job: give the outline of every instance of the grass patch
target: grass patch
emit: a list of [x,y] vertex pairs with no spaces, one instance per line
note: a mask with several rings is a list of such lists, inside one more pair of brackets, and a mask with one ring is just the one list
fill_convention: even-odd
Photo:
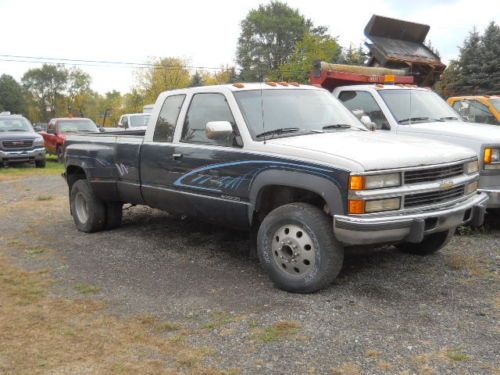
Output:
[[6,258],[0,257],[0,374],[28,374],[39,375],[52,373],[105,375],[110,374],[169,374],[180,373],[187,369],[189,374],[224,374],[221,370],[205,368],[203,361],[206,356],[211,355],[211,350],[204,348],[196,348],[181,342],[172,341],[155,334],[148,322],[141,323],[137,318],[121,318],[107,313],[103,302],[86,299],[72,299],[49,297],[46,289],[52,282],[45,273],[23,271],[11,265]]
[[333,375],[357,375],[361,374],[361,372],[359,366],[352,363],[345,363],[340,366],[332,370]]
[[169,332],[178,330],[182,328],[182,325],[178,323],[172,322],[170,322],[166,321],[168,322],[164,322],[158,325],[157,330],[159,332]]
[[25,253],[29,256],[34,256],[42,254],[45,252],[45,249],[40,247],[33,247],[26,250],[25,249]]
[[460,349],[452,349],[445,352],[447,358],[454,361],[466,361],[470,359],[470,357]]
[[20,178],[32,176],[47,175],[54,175],[61,174],[64,170],[64,164],[57,162],[57,158],[47,157],[46,162],[46,168],[35,168],[35,166],[29,163],[15,164],[8,167],[0,167],[0,182],[14,180]]
[[36,200],[39,201],[48,201],[53,199],[54,198],[50,195],[40,195],[36,197]]
[[82,283],[78,283],[80,284],[76,284],[74,287],[75,290],[82,294],[88,294],[97,293],[101,290],[97,287],[93,286]]
[[236,317],[229,313],[225,312],[216,312],[212,313],[212,320],[206,323],[201,326],[202,329],[210,329],[210,330],[219,328],[232,322],[236,320]]
[[299,323],[295,321],[279,321],[270,326],[265,328],[259,332],[258,337],[261,341],[265,342],[269,342],[278,340],[284,337],[293,335],[297,333],[300,327]]

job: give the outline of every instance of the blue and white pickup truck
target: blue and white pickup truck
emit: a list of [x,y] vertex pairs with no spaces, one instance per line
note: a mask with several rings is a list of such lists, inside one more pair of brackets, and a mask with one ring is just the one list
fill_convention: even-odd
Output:
[[276,286],[290,292],[313,292],[330,284],[341,270],[345,246],[394,243],[400,250],[427,255],[442,248],[460,224],[482,225],[487,195],[477,191],[478,163],[476,153],[467,148],[400,135],[369,131],[328,91],[310,86],[271,83],[267,84],[240,84],[191,88],[162,93],[157,100],[144,136],[120,132],[69,136],[65,153],[65,174],[69,188],[71,213],[78,229],[88,233],[120,225],[123,203],[142,204],[235,228],[256,231],[258,258]]

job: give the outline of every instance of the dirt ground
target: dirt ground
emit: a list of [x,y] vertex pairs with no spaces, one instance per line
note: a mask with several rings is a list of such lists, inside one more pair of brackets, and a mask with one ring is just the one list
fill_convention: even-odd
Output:
[[78,233],[69,214],[65,183],[59,175],[7,176],[0,180],[0,374],[107,374],[111,373],[306,374],[499,374],[500,332],[498,324],[500,304],[500,220],[489,216],[485,228],[475,232],[466,228],[440,253],[426,257],[402,254],[392,247],[347,252],[344,268],[336,282],[328,289],[312,295],[294,295],[275,289],[254,259],[248,257],[248,235],[189,220],[177,220],[162,212],[144,207],[133,207],[125,211],[123,226],[115,230],[91,234]]

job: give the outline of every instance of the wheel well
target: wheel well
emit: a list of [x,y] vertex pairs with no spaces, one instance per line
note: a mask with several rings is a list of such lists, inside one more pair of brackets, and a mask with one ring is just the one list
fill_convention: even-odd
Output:
[[72,186],[77,180],[82,179],[86,179],[86,175],[84,170],[80,167],[76,166],[68,166],[66,170],[66,177],[70,192],[72,187]]
[[304,189],[293,187],[277,185],[265,186],[259,193],[256,201],[255,212],[256,217],[260,222],[271,211],[276,208],[283,205],[297,202],[308,203],[313,205],[328,213],[330,210],[324,198],[317,193]]

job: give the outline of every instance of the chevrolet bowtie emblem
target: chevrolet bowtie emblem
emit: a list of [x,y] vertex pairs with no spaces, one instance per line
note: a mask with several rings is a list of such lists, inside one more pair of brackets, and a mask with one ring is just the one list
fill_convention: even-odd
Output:
[[445,190],[450,189],[454,187],[454,182],[452,181],[445,181],[440,184],[440,188],[441,190]]

